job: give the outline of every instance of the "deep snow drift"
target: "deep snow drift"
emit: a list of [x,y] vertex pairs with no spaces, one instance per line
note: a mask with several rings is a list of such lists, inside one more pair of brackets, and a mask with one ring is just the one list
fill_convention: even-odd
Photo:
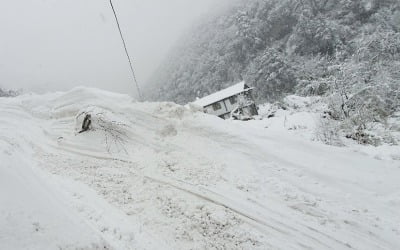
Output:
[[[69,92],[40,95],[26,95],[8,99],[0,97],[0,249],[213,249],[397,249],[400,245],[400,167],[398,147],[389,148],[333,147],[309,140],[313,117],[308,113],[288,114],[273,119],[245,122],[226,121],[170,103],[137,103],[127,96],[86,88],[76,88]],[[93,116],[93,130],[78,134],[85,113]],[[387,157],[377,157],[373,150],[389,152]]]

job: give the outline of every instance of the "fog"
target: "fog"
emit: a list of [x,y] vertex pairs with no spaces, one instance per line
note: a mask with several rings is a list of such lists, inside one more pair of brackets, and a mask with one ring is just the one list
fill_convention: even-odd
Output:
[[[70,89],[75,86],[83,85],[136,95],[135,89],[131,77],[128,64],[108,0],[20,0],[3,2],[0,11],[0,87],[39,92]],[[223,0],[113,0],[134,66],[141,89],[145,83],[181,35],[193,22],[221,5]]]

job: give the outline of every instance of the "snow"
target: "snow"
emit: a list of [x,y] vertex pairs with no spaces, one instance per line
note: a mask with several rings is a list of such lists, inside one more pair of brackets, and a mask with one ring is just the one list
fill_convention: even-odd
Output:
[[[400,244],[400,167],[399,146],[368,147],[356,145],[341,147],[328,146],[313,140],[316,114],[306,110],[320,108],[317,98],[287,97],[288,110],[275,110],[274,117],[246,122],[225,120],[171,103],[139,103],[127,96],[88,88],[76,88],[70,91],[42,95],[28,94],[13,98],[0,98],[0,249],[252,249],[396,249]],[[93,116],[93,130],[78,134],[83,111]],[[260,112],[267,112],[269,107],[262,107]]]
[[227,88],[212,94],[196,100],[197,101],[192,102],[192,104],[197,105],[203,107],[205,107],[219,101],[221,101],[225,99],[243,92],[246,90],[250,90],[251,88],[246,89],[246,86],[244,81]]

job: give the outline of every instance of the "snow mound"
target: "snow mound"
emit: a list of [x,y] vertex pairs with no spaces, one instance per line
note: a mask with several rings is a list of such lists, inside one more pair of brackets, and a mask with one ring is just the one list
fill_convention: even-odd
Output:
[[[9,99],[0,99],[0,206],[0,249],[77,249],[307,249],[395,249],[400,243],[400,207],[399,160],[378,156],[355,147],[339,148],[304,139],[310,135],[313,115],[305,111],[311,106],[318,108],[318,100],[288,98],[288,109],[277,109],[273,118],[245,122],[225,120],[171,103],[138,103],[128,96],[87,88],[76,88],[71,91],[38,95],[24,95]],[[92,128],[79,134],[85,114],[91,114]]]

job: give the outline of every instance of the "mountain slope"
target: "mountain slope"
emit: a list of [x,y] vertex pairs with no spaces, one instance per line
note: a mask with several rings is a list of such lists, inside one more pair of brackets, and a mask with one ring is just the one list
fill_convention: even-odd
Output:
[[[1,225],[0,248],[24,249],[28,246],[50,247],[72,248],[149,249],[205,249],[216,248],[239,249],[347,249],[395,249],[400,243],[399,165],[395,155],[390,159],[374,157],[368,154],[357,152],[357,148],[337,148],[306,140],[301,137],[310,132],[303,124],[298,131],[282,128],[281,123],[289,124],[298,120],[310,122],[313,116],[305,113],[246,123],[223,120],[170,103],[137,103],[127,96],[92,89],[78,88],[68,92],[43,95],[24,95],[14,98],[0,98],[1,141],[0,192],[8,191],[0,197],[0,217]],[[78,134],[84,114],[92,114],[92,130]],[[45,208],[48,213],[37,213],[36,206]],[[23,201],[17,199],[17,187],[19,197],[31,196]],[[66,219],[54,219],[53,213],[59,216]],[[15,222],[23,214],[25,219]],[[12,181],[23,177],[21,182]]]
[[184,37],[147,85],[147,94],[149,99],[174,101],[178,103],[186,103],[231,85],[244,79],[251,85],[256,87],[256,98],[262,102],[276,100],[296,91],[305,95],[321,95],[338,91],[336,81],[344,81],[353,94],[369,85],[379,88],[388,88],[388,93],[395,91],[399,92],[400,78],[398,73],[400,68],[400,3],[395,0],[265,0],[249,0],[234,4],[227,10],[209,18],[196,26]]

